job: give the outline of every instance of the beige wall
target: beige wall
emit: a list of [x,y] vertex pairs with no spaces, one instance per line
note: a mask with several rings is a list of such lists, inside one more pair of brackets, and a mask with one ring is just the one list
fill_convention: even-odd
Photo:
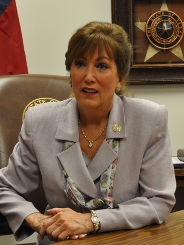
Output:
[[[93,20],[106,21],[111,22],[111,0],[30,0],[16,0],[20,20],[21,24],[27,58],[29,73],[39,74],[44,73],[48,74],[67,75],[64,64],[64,57],[67,46],[67,43],[71,35],[77,28],[86,23]],[[158,86],[154,85],[144,86],[133,86],[132,89],[136,97],[144,98],[158,103],[165,104],[169,111],[169,128],[171,137],[172,151],[173,157],[176,153],[178,148],[184,148],[184,115],[183,111],[184,101],[184,85],[179,85],[162,85]]]

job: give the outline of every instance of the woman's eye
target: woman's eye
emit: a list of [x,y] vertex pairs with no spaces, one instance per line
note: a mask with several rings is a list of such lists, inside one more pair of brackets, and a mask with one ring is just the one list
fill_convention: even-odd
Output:
[[105,70],[109,68],[107,64],[103,63],[101,63],[97,65],[97,68],[103,70]]
[[84,62],[80,61],[78,61],[74,64],[79,68],[85,67],[85,66]]

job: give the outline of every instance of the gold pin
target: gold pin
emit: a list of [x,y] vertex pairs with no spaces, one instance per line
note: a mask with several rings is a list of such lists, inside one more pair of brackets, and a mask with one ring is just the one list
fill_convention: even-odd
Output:
[[114,124],[112,128],[114,132],[120,132],[122,128],[123,127],[119,124]]

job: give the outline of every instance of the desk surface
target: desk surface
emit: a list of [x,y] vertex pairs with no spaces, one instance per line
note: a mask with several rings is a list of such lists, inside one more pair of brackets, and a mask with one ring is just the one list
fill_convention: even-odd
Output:
[[161,225],[153,225],[145,227],[140,229],[132,230],[127,230],[112,232],[105,233],[101,233],[94,235],[88,235],[85,239],[79,240],[67,240],[51,244],[54,245],[68,245],[66,244],[75,245],[116,245],[135,245],[139,244],[144,245],[153,245],[157,244],[166,245],[177,245],[184,244],[184,210],[176,212],[171,213],[165,223]]

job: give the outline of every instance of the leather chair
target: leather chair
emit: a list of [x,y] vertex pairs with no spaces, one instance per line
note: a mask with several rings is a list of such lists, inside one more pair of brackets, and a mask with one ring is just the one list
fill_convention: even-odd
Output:
[[[60,101],[69,98],[71,90],[69,81],[69,77],[49,75],[31,75],[27,74],[25,75],[16,75],[0,76],[0,168],[7,166],[9,157],[12,152],[14,146],[18,140],[18,135],[20,131],[25,110],[30,106],[34,106],[40,103],[55,100]],[[40,212],[44,212],[46,206],[46,202],[42,187],[42,184],[38,189],[32,193],[30,199],[38,209]],[[12,233],[9,227],[5,217],[0,213],[0,235],[6,235]]]

